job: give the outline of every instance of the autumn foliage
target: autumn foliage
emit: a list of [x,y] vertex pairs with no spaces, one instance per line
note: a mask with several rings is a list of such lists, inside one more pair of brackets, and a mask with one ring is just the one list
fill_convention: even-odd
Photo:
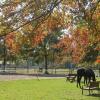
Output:
[[[74,63],[78,63],[82,62],[82,61],[87,54],[87,53],[91,52],[89,48],[90,46],[95,52],[95,49],[99,51],[100,51],[100,33],[99,35],[100,29],[100,15],[99,2],[96,0],[68,0],[40,0],[40,5],[37,1],[36,3],[37,0],[33,1],[27,0],[26,1],[22,0],[12,0],[11,5],[10,4],[2,6],[1,7],[2,11],[2,15],[0,17],[0,27],[2,26],[7,28],[6,32],[4,27],[1,32],[0,30],[0,37],[6,36],[5,37],[5,42],[8,51],[13,54],[18,54],[22,48],[26,49],[31,49],[35,48],[39,46],[39,44],[42,44],[45,38],[51,34],[52,34],[53,37],[58,31],[62,33],[53,44],[48,44],[50,45],[49,49],[54,48],[52,49],[56,50],[56,54],[55,59],[56,57],[57,62],[63,62],[63,63],[69,60]],[[67,32],[62,32],[63,30],[67,30]],[[95,43],[95,47],[92,48],[92,47]]]
[[16,43],[16,38],[14,33],[12,33],[8,34],[5,38],[5,43],[7,47],[7,49],[11,52],[9,53],[16,54],[19,52],[19,46],[17,42]]

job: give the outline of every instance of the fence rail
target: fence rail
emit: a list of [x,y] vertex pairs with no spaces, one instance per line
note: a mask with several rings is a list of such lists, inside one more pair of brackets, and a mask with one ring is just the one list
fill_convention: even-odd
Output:
[[[16,68],[12,67],[14,68],[6,68],[4,71],[1,67],[0,70],[0,72],[4,72],[15,73],[19,73],[24,74],[22,73],[27,74],[33,74],[37,73],[42,74],[45,72],[45,69],[42,69],[40,72],[39,68]],[[76,74],[77,73],[77,69],[72,70],[66,69],[48,69],[49,74],[64,74],[65,75],[71,73]],[[99,76],[100,78],[100,75],[99,70],[94,70],[96,76],[98,77]]]

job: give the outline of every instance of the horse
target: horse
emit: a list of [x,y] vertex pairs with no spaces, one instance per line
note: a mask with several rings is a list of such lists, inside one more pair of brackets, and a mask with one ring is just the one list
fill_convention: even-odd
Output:
[[96,81],[95,74],[93,70],[89,68],[88,69],[82,68],[81,68],[77,70],[77,88],[79,84],[80,88],[81,88],[81,84],[80,83],[83,76],[84,78],[84,84],[88,85],[92,79],[92,81]]
[[79,84],[80,88],[81,87],[80,83],[83,76],[84,78],[84,85],[85,83],[85,69],[83,68],[79,68],[77,71],[77,88]]
[[[87,85],[89,84],[91,80],[94,81],[96,81],[95,74],[93,70],[89,68],[87,70],[86,68],[85,75],[85,81]],[[87,83],[87,81],[88,81],[88,82]]]

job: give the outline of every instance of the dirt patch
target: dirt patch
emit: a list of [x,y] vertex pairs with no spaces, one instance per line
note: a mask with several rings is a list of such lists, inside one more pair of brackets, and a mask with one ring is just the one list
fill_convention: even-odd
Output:
[[49,79],[60,78],[64,78],[66,76],[64,75],[53,75],[49,74],[51,75],[41,74],[16,74],[12,73],[14,74],[9,73],[11,74],[5,73],[7,74],[1,74],[0,77],[0,81],[14,80],[28,79]]

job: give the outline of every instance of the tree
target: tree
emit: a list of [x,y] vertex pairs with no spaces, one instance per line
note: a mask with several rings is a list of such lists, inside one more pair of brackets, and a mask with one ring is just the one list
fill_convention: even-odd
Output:
[[0,21],[2,25],[5,24],[7,25],[6,29],[10,29],[9,30],[5,32],[6,33],[0,35],[0,37],[5,36],[5,35],[14,31],[18,31],[17,30],[22,28],[20,27],[24,27],[26,25],[31,24],[33,25],[33,29],[34,28],[50,15],[53,10],[61,1],[62,0],[45,0],[47,1],[43,0],[37,0],[39,1],[35,0],[34,1],[26,0],[22,1],[18,0],[17,1],[15,0],[7,1],[7,0],[4,2],[5,3],[0,5],[2,15],[1,13],[1,15],[2,19]]
[[[68,9],[65,11],[69,11],[71,13],[69,13],[72,17],[72,21],[71,19],[72,24],[70,25],[73,27],[69,29],[72,29],[71,32],[76,34],[76,39],[74,39],[74,42],[77,48],[77,50],[75,50],[75,47],[73,53],[75,55],[80,52],[81,53],[76,56],[78,57],[74,56],[76,60],[77,59],[80,57],[81,57],[79,61],[81,61],[83,58],[84,60],[83,61],[90,62],[94,62],[96,57],[97,56],[99,51],[95,50],[96,47],[98,47],[100,40],[97,38],[100,38],[99,31],[100,31],[99,26],[100,25],[99,22],[100,20],[98,16],[99,12],[98,14],[99,8],[99,3],[100,1],[98,0],[74,0],[73,2],[65,1],[64,0],[65,9]],[[87,30],[87,32],[83,32],[83,33],[80,31],[84,31],[82,30],[86,28]],[[77,32],[77,35],[75,30],[79,30],[78,34]],[[85,43],[86,43],[86,45],[82,45]],[[92,56],[92,57],[89,61],[89,59]],[[81,38],[82,40],[82,41],[80,40]],[[86,58],[88,58],[88,59],[84,59]],[[80,34],[82,33],[83,35]],[[88,33],[87,35],[85,34]],[[83,36],[83,40],[82,38]],[[89,58],[87,57],[89,56]],[[97,53],[94,53],[95,52]]]
[[42,56],[42,61],[44,58],[45,73],[48,74],[48,61],[49,63],[48,59],[49,60],[52,49],[52,46],[50,46],[58,41],[58,37],[63,33],[61,31],[60,33],[60,28],[58,28],[58,24],[57,19],[52,16],[42,24],[41,27],[40,27],[34,32],[38,32],[37,33],[34,37],[33,35],[33,41],[32,39],[33,43],[33,46],[38,49],[36,49],[37,51],[35,52],[40,51],[37,53],[41,55],[39,56]]
[[[62,60],[64,63],[68,57],[71,61],[79,63],[80,62],[85,61],[89,62],[90,56],[94,56],[92,58],[96,58],[96,55],[97,57],[99,51],[94,55],[95,49],[99,47],[100,38],[99,31],[100,31],[99,26],[100,26],[99,21],[100,21],[99,16],[99,0],[48,0],[36,0],[32,1],[28,0],[7,0],[2,4],[0,4],[0,10],[1,8],[0,15],[0,37],[9,37],[9,33],[10,34],[14,34],[15,38],[11,39],[9,43],[7,41],[7,48],[10,48],[10,52],[16,52],[16,46],[18,46],[18,51],[20,56],[22,51],[24,51],[24,53],[22,53],[23,56],[30,56],[31,52],[34,48],[36,48],[40,47],[43,49],[45,57],[45,66],[47,66],[47,52],[50,52],[50,50],[47,50],[48,47],[56,52],[56,57],[58,61]],[[62,37],[54,34],[54,33],[64,31],[62,30],[66,30],[68,35],[64,35],[63,33]],[[9,38],[8,39],[5,40],[9,40]],[[89,56],[89,58],[86,57]],[[93,59],[90,60],[93,61]]]

